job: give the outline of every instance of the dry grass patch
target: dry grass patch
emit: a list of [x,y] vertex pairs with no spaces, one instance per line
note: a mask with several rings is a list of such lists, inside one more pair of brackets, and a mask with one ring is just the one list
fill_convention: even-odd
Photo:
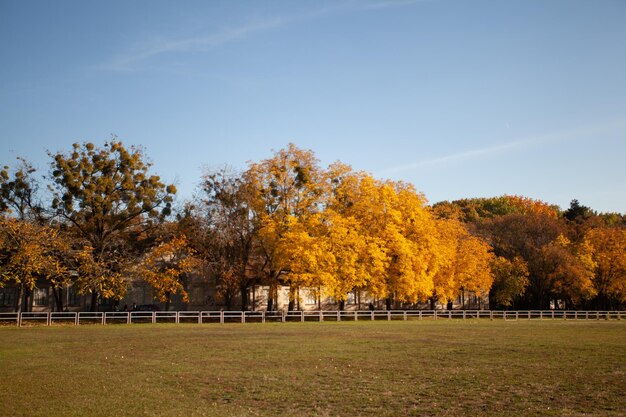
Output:
[[619,416],[626,410],[626,321],[559,322],[545,321],[490,322],[489,321],[301,323],[202,325],[128,325],[37,328],[0,328],[0,415],[11,416],[205,416],[353,416],[500,415]]

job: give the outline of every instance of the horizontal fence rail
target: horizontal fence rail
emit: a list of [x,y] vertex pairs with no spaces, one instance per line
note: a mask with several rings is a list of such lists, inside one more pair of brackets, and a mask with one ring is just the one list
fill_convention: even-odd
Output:
[[543,310],[507,311],[482,310],[361,310],[359,311],[139,311],[117,312],[42,312],[0,313],[0,324],[14,324],[18,326],[35,324],[50,326],[60,324],[72,325],[93,324],[105,325],[110,324],[171,323],[201,323],[221,323],[311,322],[338,321],[411,320],[451,320],[455,319],[526,320],[620,320],[626,317],[626,311],[577,311]]

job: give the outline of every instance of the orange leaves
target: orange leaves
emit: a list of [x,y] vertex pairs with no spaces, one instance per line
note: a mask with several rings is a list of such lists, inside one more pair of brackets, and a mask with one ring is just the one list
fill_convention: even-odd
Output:
[[584,242],[588,249],[590,254],[594,275],[593,281],[599,295],[604,300],[610,297],[626,303],[626,229],[614,227],[592,229],[585,235]]
[[507,195],[500,197],[504,202],[514,208],[516,213],[527,214],[531,213],[548,216],[554,218],[558,217],[558,207],[551,205],[540,200],[537,200],[522,196],[512,195]]

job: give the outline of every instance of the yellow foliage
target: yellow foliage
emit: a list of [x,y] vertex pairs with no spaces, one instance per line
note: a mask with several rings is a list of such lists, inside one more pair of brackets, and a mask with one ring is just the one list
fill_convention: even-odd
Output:
[[150,251],[146,255],[139,265],[136,268],[136,273],[154,288],[156,298],[162,302],[169,303],[173,294],[181,294],[184,302],[188,302],[188,294],[183,284],[183,279],[185,275],[194,271],[199,265],[198,261],[195,257],[195,252],[190,246],[185,236],[176,236],[167,241],[161,241]]
[[493,283],[494,278],[491,269],[491,264],[494,257],[488,244],[478,237],[472,236],[462,224],[455,220],[440,219],[438,223],[439,243],[439,250],[442,257],[441,266],[435,277],[435,294],[438,299],[446,301],[453,301],[463,289],[469,291],[483,295],[488,293]]

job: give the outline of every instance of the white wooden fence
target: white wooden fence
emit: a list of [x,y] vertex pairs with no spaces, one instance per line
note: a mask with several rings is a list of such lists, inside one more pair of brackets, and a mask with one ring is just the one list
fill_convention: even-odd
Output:
[[370,311],[365,311],[199,311],[158,311],[100,312],[40,312],[0,313],[0,325],[13,324],[19,326],[26,324],[52,325],[57,324],[100,324],[177,323],[241,323],[254,322],[263,323],[267,322],[344,321],[375,320],[419,320],[464,319],[540,320],[620,320],[626,317],[626,311],[571,311],[549,310],[509,311],[468,310],[380,310]]

